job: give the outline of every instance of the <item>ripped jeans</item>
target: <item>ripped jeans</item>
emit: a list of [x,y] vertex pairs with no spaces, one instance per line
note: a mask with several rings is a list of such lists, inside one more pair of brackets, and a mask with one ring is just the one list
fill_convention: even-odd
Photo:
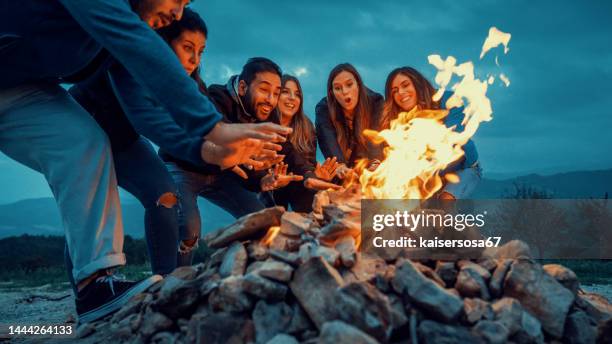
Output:
[[[176,194],[177,189],[171,177],[164,164],[148,141],[141,137],[125,150],[113,154],[118,185],[138,199],[145,209],[144,220],[144,227],[149,256],[153,273],[164,275],[173,271],[176,267],[176,256],[178,241],[178,200]],[[65,260],[70,272],[72,263],[69,256],[65,253]]]
[[218,175],[209,175],[188,171],[183,169],[173,162],[166,162],[167,168],[174,180],[180,196],[179,219],[179,234],[180,238],[179,251],[176,257],[178,266],[192,265],[193,259],[193,251],[197,246],[201,233],[201,221],[197,198],[202,197],[223,209],[236,218],[261,210],[265,208],[255,192],[248,191],[241,183],[238,176],[233,176],[231,172]]

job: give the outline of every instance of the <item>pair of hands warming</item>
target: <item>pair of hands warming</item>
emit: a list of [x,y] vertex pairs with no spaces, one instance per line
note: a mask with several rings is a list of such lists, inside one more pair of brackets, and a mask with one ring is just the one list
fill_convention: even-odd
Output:
[[[323,164],[317,163],[314,171],[315,177],[309,177],[304,182],[305,187],[316,190],[339,189],[342,187],[330,182],[337,174],[341,164],[337,163],[336,158],[327,158]],[[270,191],[287,186],[290,182],[304,180],[303,176],[287,173],[288,165],[281,162],[276,164],[274,168],[268,170],[268,174],[261,179],[261,187],[262,191]]]
[[220,122],[206,135],[200,151],[202,159],[206,162],[220,166],[224,170],[233,166],[236,173],[246,176],[246,173],[237,165],[242,165],[249,166],[253,168],[262,168],[266,166],[266,162],[279,160],[278,152],[283,148],[277,143],[286,141],[286,136],[292,132],[291,128],[281,126],[273,123],[243,124],[231,124]]

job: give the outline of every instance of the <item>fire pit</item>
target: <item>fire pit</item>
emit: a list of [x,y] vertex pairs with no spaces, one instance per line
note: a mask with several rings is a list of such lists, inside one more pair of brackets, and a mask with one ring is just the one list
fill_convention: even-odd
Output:
[[137,339],[157,343],[404,343],[506,343],[540,343],[561,340],[569,342],[595,342],[596,337],[609,339],[612,305],[599,295],[581,292],[576,274],[560,265],[539,265],[529,258],[529,248],[521,242],[513,241],[496,251],[488,251],[476,259],[459,261],[391,259],[361,252],[360,192],[354,187],[339,192],[323,191],[316,195],[313,213],[307,214],[287,212],[281,207],[270,208],[245,216],[233,224],[206,236],[205,241],[216,250],[207,262],[191,267],[179,268],[158,285],[137,297],[112,317],[81,327],[80,334],[87,342],[107,341],[109,334],[118,341],[132,342]]

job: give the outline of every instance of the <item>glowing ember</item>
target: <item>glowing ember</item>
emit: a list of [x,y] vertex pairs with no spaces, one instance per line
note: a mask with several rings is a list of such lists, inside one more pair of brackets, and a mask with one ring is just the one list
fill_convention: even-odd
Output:
[[264,237],[260,240],[261,245],[270,246],[274,239],[278,234],[280,230],[280,226],[271,226]]
[[[444,59],[438,55],[429,55],[428,60],[438,71],[434,79],[439,89],[432,99],[440,100],[455,75],[461,79],[451,87],[453,94],[444,105],[449,109],[464,106],[463,131],[459,132],[455,131],[455,127],[447,128],[443,119],[450,113],[446,110],[422,110],[415,108],[409,112],[399,113],[398,118],[390,122],[390,128],[380,132],[368,131],[363,133],[373,142],[386,142],[385,158],[374,171],[367,170],[363,161],[358,166],[363,197],[374,199],[427,199],[434,195],[444,184],[439,172],[464,155],[462,148],[475,133],[481,123],[492,120],[492,109],[490,101],[486,95],[488,85],[493,83],[495,76],[489,76],[485,81],[474,77],[474,66],[471,61],[457,65],[457,60],[452,55]],[[505,45],[506,51],[511,36],[492,27],[483,47],[482,57],[487,51],[501,44]],[[454,174],[445,174],[445,182],[458,183],[460,178]],[[500,79],[508,86],[509,82],[506,76],[499,75]]]

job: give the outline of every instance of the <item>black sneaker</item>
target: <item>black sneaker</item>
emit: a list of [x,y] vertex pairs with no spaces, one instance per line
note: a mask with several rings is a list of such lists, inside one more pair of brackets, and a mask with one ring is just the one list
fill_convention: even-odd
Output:
[[76,303],[76,309],[79,319],[80,324],[87,323],[99,319],[116,311],[135,295],[145,291],[154,284],[164,279],[159,275],[154,275],[137,282],[129,281],[112,274],[109,274],[98,277],[77,294]]

